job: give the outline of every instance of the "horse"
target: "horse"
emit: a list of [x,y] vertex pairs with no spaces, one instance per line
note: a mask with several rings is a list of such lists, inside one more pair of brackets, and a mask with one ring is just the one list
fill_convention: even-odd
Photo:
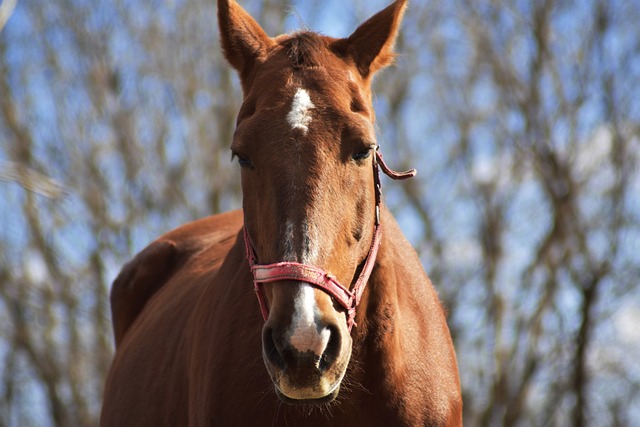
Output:
[[102,426],[441,426],[462,426],[462,402],[456,357],[443,307],[415,252],[382,200],[379,170],[396,179],[410,178],[415,172],[397,173],[385,165],[376,140],[371,85],[374,74],[394,61],[394,43],[408,1],[397,0],[362,24],[348,38],[334,38],[306,31],[271,38],[235,0],[218,0],[218,20],[223,54],[239,76],[244,96],[230,150],[240,167],[243,209],[196,220],[161,236],[125,265],[113,284],[110,295],[116,350],[106,381],[100,422]]

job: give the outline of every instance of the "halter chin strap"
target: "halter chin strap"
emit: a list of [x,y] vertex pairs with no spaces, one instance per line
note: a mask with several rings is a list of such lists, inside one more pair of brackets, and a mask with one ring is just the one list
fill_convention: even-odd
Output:
[[257,256],[246,226],[244,228],[244,237],[246,254],[254,279],[254,287],[259,303],[263,318],[267,320],[269,312],[261,284],[284,281],[303,282],[308,283],[322,290],[331,296],[347,311],[347,325],[350,332],[355,323],[356,308],[360,302],[361,298],[374,266],[381,240],[380,206],[381,202],[381,190],[378,163],[385,174],[396,180],[401,180],[416,176],[415,168],[405,172],[395,172],[386,165],[381,154],[376,147],[373,163],[373,170],[375,189],[375,217],[374,232],[371,246],[359,276],[351,290],[339,283],[337,279],[329,273],[317,267],[294,262],[282,262],[265,265],[257,264]]

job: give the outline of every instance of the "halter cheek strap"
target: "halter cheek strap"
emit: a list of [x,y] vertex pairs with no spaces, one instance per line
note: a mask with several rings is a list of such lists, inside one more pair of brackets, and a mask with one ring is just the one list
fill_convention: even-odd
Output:
[[282,262],[265,265],[257,264],[257,256],[246,226],[244,228],[244,238],[246,254],[254,279],[254,287],[259,303],[262,315],[266,322],[269,313],[262,287],[263,283],[284,282],[288,281],[308,283],[326,292],[346,310],[347,316],[347,325],[350,332],[355,323],[356,309],[359,303],[374,266],[381,240],[380,208],[381,200],[381,190],[378,165],[379,163],[384,173],[393,179],[400,180],[416,176],[416,170],[412,169],[406,172],[396,172],[392,170],[385,164],[381,154],[376,146],[375,156],[373,160],[375,191],[376,213],[372,243],[359,276],[351,290],[341,284],[334,276],[318,267],[294,262]]

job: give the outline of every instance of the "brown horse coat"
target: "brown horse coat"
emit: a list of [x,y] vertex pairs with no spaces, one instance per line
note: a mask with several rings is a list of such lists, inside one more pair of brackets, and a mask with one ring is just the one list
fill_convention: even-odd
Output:
[[[273,204],[263,193],[252,191],[257,174],[273,171],[243,159],[244,210],[251,213],[251,220],[240,210],[197,220],[162,236],[125,265],[110,293],[117,350],[107,379],[101,418],[101,426],[458,426],[462,424],[462,403],[455,355],[441,303],[413,250],[391,215],[382,205],[381,213],[382,243],[356,315],[356,327],[349,333],[346,327],[344,311],[317,289],[310,294],[316,304],[314,323],[302,327],[290,296],[297,298],[306,284],[286,281],[265,286],[267,303],[272,311],[266,324],[258,307],[251,282],[254,280],[245,255],[242,226],[259,231],[253,235],[261,256],[271,252],[276,259],[310,257],[308,247],[292,248],[293,243],[268,246],[263,233],[278,233],[265,227],[273,223],[250,209],[257,196],[278,215],[289,214]],[[325,174],[348,171],[347,182],[337,181],[324,194],[322,188],[314,189],[313,197],[292,187],[274,197],[297,197],[292,206],[312,206],[327,198],[332,202],[342,195],[342,204],[325,208],[338,209],[344,218],[320,216],[308,208],[307,215],[316,215],[321,224],[312,223],[321,245],[329,227],[347,227],[353,239],[333,239],[331,254],[314,254],[316,263],[326,271],[340,271],[342,284],[357,271],[357,261],[370,245],[371,230],[338,220],[362,219],[367,225],[373,218],[373,185],[369,166],[373,156],[360,155],[337,161],[330,145],[309,160],[312,170],[326,168]],[[399,0],[364,24],[348,40],[314,38],[314,44],[330,43],[334,51],[350,60],[344,63],[350,79],[357,73],[361,87],[356,104],[342,103],[352,110],[343,116],[353,117],[357,126],[373,127],[368,87],[372,72],[390,62],[391,46],[406,0]],[[289,39],[270,39],[234,1],[218,0],[220,22],[226,56],[239,72],[246,96],[236,136],[242,139],[247,132],[246,119],[256,111],[253,85],[260,77],[252,67],[259,62],[263,70],[282,70],[281,65],[269,67],[269,58],[280,60],[278,44]],[[335,400],[319,405],[320,399],[295,396],[297,381],[323,377],[329,369],[318,368],[328,358],[322,353],[292,353],[286,346],[287,332],[297,320],[296,331],[318,335],[313,345],[321,343],[349,365],[334,391]],[[335,141],[331,129],[339,123],[320,120],[331,109],[319,107],[310,127],[304,115],[289,121],[295,129],[288,129],[276,123],[286,123],[277,108],[266,109],[265,123],[275,123],[269,130],[277,140],[282,135],[295,135],[298,145],[285,148],[293,153],[314,136],[317,143]],[[279,381],[296,366],[298,377],[288,378],[289,389],[279,389],[295,406],[285,404],[273,392]],[[310,92],[316,105],[334,98],[318,90]],[[307,222],[291,240],[308,243]],[[292,108],[308,113],[309,99]],[[312,178],[301,182],[321,186],[328,181]],[[323,55],[337,67],[347,60]],[[265,339],[282,340],[264,351]],[[304,393],[316,393],[312,380]],[[274,356],[273,351],[290,352]]]
[[238,211],[210,217],[186,225],[159,238],[127,265],[114,284],[112,296],[115,324],[125,316],[118,317],[119,307],[139,307],[128,298],[141,290],[157,290],[149,299],[139,314],[133,312],[116,336],[117,351],[106,387],[101,425],[106,426],[255,426],[263,425],[346,426],[390,426],[461,425],[461,401],[455,357],[442,308],[414,250],[402,235],[394,219],[385,209],[382,216],[385,231],[376,266],[359,311],[354,335],[354,350],[344,386],[336,402],[324,408],[288,407],[278,401],[261,357],[261,329],[263,323],[252,288],[241,236],[242,214]]

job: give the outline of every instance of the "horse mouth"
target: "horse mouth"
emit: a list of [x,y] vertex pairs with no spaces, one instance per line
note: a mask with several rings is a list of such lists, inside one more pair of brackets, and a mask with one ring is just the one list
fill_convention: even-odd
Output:
[[[286,369],[282,370],[266,362],[267,370],[271,377],[275,392],[280,401],[289,405],[300,406],[319,406],[327,404],[335,400],[339,393],[342,381],[346,373],[346,367],[348,363],[349,357],[345,358],[347,359],[334,364],[328,372],[321,373],[317,368],[307,369]],[[350,351],[348,351],[346,356],[350,356]]]
[[309,406],[322,405],[327,404],[335,400],[339,393],[340,386],[338,385],[335,389],[325,396],[320,398],[302,399],[297,399],[289,397],[284,394],[276,387],[275,388],[276,394],[281,401],[289,405],[296,406]]

